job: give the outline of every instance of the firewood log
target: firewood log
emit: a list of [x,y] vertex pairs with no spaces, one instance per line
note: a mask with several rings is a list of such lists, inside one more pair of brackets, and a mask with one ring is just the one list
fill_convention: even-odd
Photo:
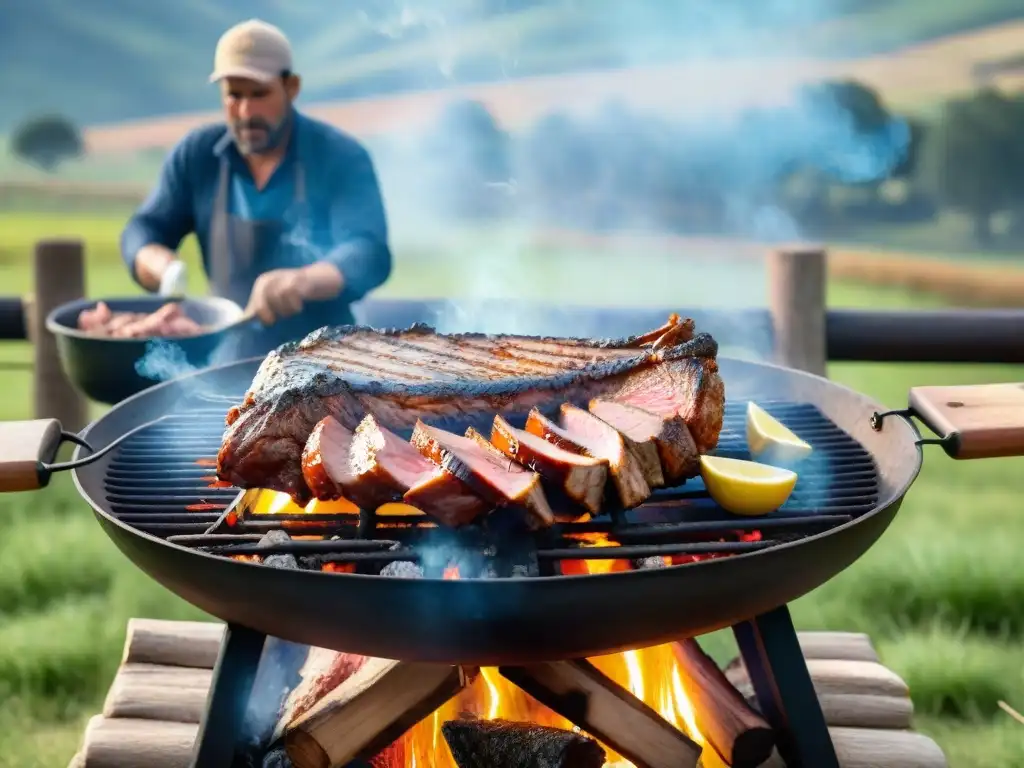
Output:
[[123,718],[107,719],[98,715],[92,718],[87,727],[81,752],[84,768],[177,768],[189,768],[199,725]]
[[445,722],[440,729],[459,768],[603,768],[606,754],[597,742],[588,736],[561,729],[499,719],[485,720],[467,718]]
[[701,753],[700,747],[630,692],[610,679],[586,660],[541,663],[522,667],[500,667],[499,671],[504,677],[549,708],[613,749],[636,765],[646,768],[694,768]]
[[466,677],[461,668],[445,665],[402,662],[373,658],[367,660],[354,674],[321,699],[304,714],[284,727],[284,745],[295,768],[340,768],[357,757],[368,758],[393,742],[414,725],[446,702],[466,686]]
[[[942,751],[934,741],[926,735],[906,730],[886,730],[863,728],[845,728],[838,727],[829,729],[838,760],[840,768],[948,768],[948,764]],[[776,752],[761,768],[786,768]]]
[[130,718],[198,724],[206,708],[208,692],[212,677],[212,671],[180,667],[166,667],[148,664],[126,664],[119,670],[108,692],[103,709],[103,717],[108,718]]
[[224,634],[225,624],[210,622],[187,622],[133,618],[128,621],[122,664],[139,663],[212,669],[218,657]]
[[753,709],[725,676],[714,661],[703,652],[696,640],[688,639],[672,644],[682,672],[681,679],[683,688],[693,708],[697,726],[718,754],[733,768],[756,768],[770,756],[775,744],[774,732],[764,718]]

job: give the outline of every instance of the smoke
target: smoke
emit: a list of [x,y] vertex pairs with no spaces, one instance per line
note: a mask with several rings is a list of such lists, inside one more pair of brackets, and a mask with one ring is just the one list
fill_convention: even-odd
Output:
[[[869,184],[884,178],[904,158],[909,142],[908,124],[896,118],[862,125],[839,91],[806,93],[807,85],[836,77],[837,66],[816,56],[814,29],[847,6],[842,0],[693,3],[495,0],[393,0],[362,3],[362,23],[408,55],[400,71],[414,73],[408,87],[448,87],[447,106],[424,123],[422,111],[409,115],[408,127],[369,140],[387,206],[395,263],[392,283],[412,298],[448,298],[451,302],[431,320],[442,331],[545,333],[566,325],[565,307],[579,304],[677,308],[764,306],[766,289],[763,261],[744,244],[802,240],[807,234],[787,190],[794,184],[811,184],[804,206],[820,205],[822,183]],[[495,300],[534,299],[552,308],[545,311],[495,310]],[[629,233],[614,249],[594,241],[612,232]],[[520,80],[540,72],[546,76],[527,89]],[[844,54],[832,34],[830,56]],[[658,244],[647,239],[653,232],[666,235]],[[564,80],[546,75],[563,70]]]
[[190,377],[181,383],[183,399],[201,398],[214,402],[227,401],[242,397],[239,391],[226,392],[218,391],[206,376],[189,376],[208,367],[221,365],[239,359],[244,351],[240,346],[243,337],[236,331],[225,335],[216,347],[205,355],[187,354],[183,346],[172,339],[156,338],[147,341],[144,352],[135,363],[135,371],[140,377],[159,383]]
[[139,376],[159,382],[167,381],[196,372],[200,369],[191,364],[181,346],[172,341],[165,339],[152,339],[147,342],[144,355],[135,362],[135,369]]

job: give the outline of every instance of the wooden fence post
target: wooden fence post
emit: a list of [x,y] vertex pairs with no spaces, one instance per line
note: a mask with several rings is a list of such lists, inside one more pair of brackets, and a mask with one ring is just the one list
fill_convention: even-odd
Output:
[[86,399],[75,390],[64,374],[58,356],[55,337],[46,330],[45,319],[51,311],[62,304],[82,298],[85,294],[85,273],[84,246],[81,241],[53,239],[36,242],[34,253],[34,291],[31,304],[31,319],[29,331],[34,351],[34,418],[57,418],[66,430],[80,431],[88,422],[88,409]]
[[775,361],[779,364],[825,377],[827,366],[826,323],[827,257],[825,249],[819,246],[793,246],[775,249],[769,253],[767,266],[769,305],[774,331]]

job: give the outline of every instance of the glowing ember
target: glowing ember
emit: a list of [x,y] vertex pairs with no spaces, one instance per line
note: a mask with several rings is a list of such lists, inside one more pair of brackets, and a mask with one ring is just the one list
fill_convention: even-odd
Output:
[[[257,489],[246,492],[241,505],[252,515],[318,515],[359,514],[359,507],[347,499],[343,498],[331,501],[312,500],[304,507],[300,506],[287,494],[274,491]],[[376,509],[376,516],[423,515],[422,511],[412,506],[402,503],[387,503]]]
[[226,504],[208,503],[198,503],[185,506],[186,511],[193,512],[211,511],[222,510],[225,508]]

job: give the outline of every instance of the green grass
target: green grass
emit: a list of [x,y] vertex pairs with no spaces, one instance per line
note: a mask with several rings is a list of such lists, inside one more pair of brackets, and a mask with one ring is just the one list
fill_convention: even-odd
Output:
[[[927,449],[925,468],[888,533],[862,559],[838,577],[792,606],[799,627],[870,632],[884,661],[907,680],[916,704],[916,727],[938,739],[954,768],[986,768],[1024,765],[1024,729],[996,707],[1000,699],[1024,710],[1024,568],[1020,567],[1019,542],[1024,539],[1024,519],[1019,509],[1024,483],[1019,459],[955,463],[935,448]],[[119,660],[125,623],[130,616],[185,618],[200,614],[143,575],[104,537],[66,477],[57,477],[49,490],[33,495],[0,497],[4,533],[0,546],[0,766],[62,768],[77,747],[86,718],[99,710]],[[384,293],[398,296],[449,293],[466,295],[489,286],[555,301],[566,297],[565,285],[576,285],[586,300],[684,306],[721,293],[723,285],[753,301],[762,277],[758,271],[735,272],[736,266],[686,263],[649,250],[610,257],[581,254],[528,253],[504,231],[495,231],[482,249],[479,238],[460,238],[431,248],[400,237],[396,272]],[[0,214],[0,284],[7,293],[30,289],[28,253],[38,236],[78,234],[88,242],[89,293],[99,296],[136,291],[115,254],[119,215],[83,217]],[[903,406],[911,385],[1021,380],[1021,367],[833,364],[829,375],[894,407]],[[0,420],[28,416],[28,372],[3,370],[2,363],[29,360],[27,346],[0,345],[0,377],[8,393],[0,402]],[[831,285],[831,305],[905,307],[923,303],[899,291]],[[465,268],[470,252],[476,255],[475,268]]]

